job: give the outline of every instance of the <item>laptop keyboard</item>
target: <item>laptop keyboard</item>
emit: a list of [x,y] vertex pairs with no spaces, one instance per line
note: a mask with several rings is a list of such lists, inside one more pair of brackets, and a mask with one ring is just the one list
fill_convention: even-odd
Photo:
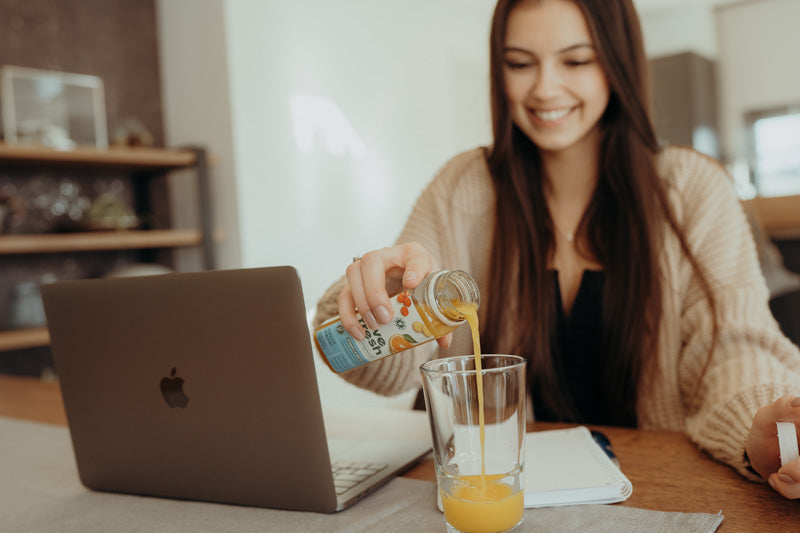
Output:
[[337,495],[341,494],[362,481],[386,468],[388,465],[384,464],[368,462],[363,463],[357,462],[333,461],[332,467],[334,482]]

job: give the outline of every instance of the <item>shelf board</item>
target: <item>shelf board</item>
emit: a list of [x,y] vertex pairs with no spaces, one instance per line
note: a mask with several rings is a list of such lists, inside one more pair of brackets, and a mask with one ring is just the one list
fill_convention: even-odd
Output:
[[771,238],[778,240],[786,239],[790,240],[800,238],[800,194],[791,196],[771,197],[757,197],[743,202],[744,205],[748,205],[754,209],[762,227]]
[[0,352],[14,350],[31,348],[48,346],[50,341],[48,329],[44,327],[40,328],[36,328],[16,330],[0,331]]
[[41,165],[73,165],[107,167],[126,169],[152,170],[181,168],[193,165],[196,158],[194,152],[187,150],[183,150],[142,147],[138,148],[111,148],[104,150],[89,148],[76,148],[72,150],[56,150],[51,148],[32,145],[7,145],[0,142],[0,162],[10,163],[14,162]]
[[198,246],[202,244],[202,237],[200,232],[196,230],[146,230],[142,231],[104,231],[80,233],[18,235],[6,235],[0,236],[0,255],[90,251],[179,247]]

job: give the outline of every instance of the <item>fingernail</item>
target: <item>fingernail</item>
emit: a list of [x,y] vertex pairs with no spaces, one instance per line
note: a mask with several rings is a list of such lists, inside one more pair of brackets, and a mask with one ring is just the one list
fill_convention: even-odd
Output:
[[791,406],[794,407],[800,407],[800,397],[796,397],[791,403]]
[[392,319],[392,313],[384,306],[379,306],[375,308],[375,312],[379,321],[384,324],[388,324]]
[[418,273],[415,271],[406,271],[404,274],[403,279],[404,281],[408,281],[415,280],[418,278]]
[[363,315],[363,317],[366,323],[369,327],[371,329],[377,329],[379,326],[378,322],[376,321],[375,317],[372,312],[368,312]]
[[365,334],[362,326],[356,325],[358,326],[354,326],[350,329],[348,331],[353,338],[360,341],[364,339],[365,338]]
[[795,483],[795,480],[788,475],[784,473],[780,473],[777,477],[782,482],[787,484],[791,484]]

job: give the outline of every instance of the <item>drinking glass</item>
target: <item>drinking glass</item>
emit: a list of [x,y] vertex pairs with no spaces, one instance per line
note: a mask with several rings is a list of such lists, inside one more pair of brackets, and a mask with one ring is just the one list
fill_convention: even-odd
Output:
[[[486,354],[480,357],[482,371],[477,374],[474,356],[463,356],[432,360],[422,365],[423,387],[427,410],[431,426],[434,459],[440,496],[448,531],[466,533],[495,533],[513,530],[522,522],[524,507],[521,484],[525,428],[525,360],[519,356]],[[483,418],[479,411],[479,386],[482,380]]]

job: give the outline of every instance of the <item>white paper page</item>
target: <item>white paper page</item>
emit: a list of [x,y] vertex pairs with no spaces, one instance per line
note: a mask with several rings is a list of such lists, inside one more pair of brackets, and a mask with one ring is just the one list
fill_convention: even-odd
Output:
[[595,442],[587,428],[581,426],[574,428],[530,433],[526,434],[524,487],[526,507],[575,504],[580,503],[611,503],[627,499],[632,491],[631,483]]

